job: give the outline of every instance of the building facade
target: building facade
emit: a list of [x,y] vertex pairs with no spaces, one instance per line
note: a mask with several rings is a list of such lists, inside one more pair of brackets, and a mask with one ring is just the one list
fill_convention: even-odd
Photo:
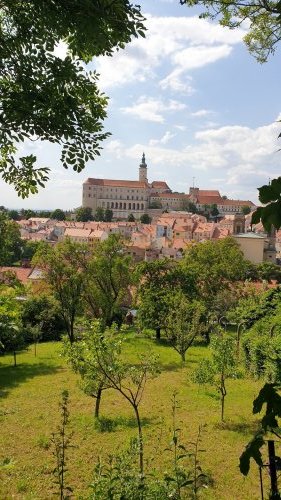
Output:
[[88,178],[83,184],[82,206],[91,208],[93,215],[97,208],[109,209],[113,211],[113,217],[116,219],[127,219],[130,214],[133,214],[136,219],[151,209],[174,210],[188,210],[188,204],[193,203],[198,210],[204,210],[207,206],[216,205],[220,215],[241,213],[243,207],[248,206],[252,212],[256,207],[251,201],[229,200],[221,196],[219,191],[211,191],[201,190],[195,187],[189,189],[189,194],[173,192],[165,181],[154,181],[149,184],[147,172],[147,166],[144,153],[139,168],[139,180],[117,180]]

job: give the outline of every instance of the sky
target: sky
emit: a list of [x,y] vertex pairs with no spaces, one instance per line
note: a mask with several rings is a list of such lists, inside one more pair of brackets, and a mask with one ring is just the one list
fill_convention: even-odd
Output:
[[188,192],[192,184],[202,189],[217,189],[229,198],[258,201],[257,187],[268,183],[269,179],[280,175],[281,152],[277,152],[281,145],[277,138],[281,130],[280,116],[280,49],[262,66],[250,55],[242,40],[247,29],[230,30],[222,27],[216,22],[198,18],[198,11],[179,5],[178,0],[138,0],[146,19],[147,34],[145,39],[136,39],[112,57],[102,57],[94,60],[89,66],[100,74],[100,87],[109,97],[108,116],[104,123],[106,131],[110,131],[112,135],[104,142],[101,156],[95,161],[90,161],[84,171],[78,174],[70,170],[65,170],[60,163],[58,146],[42,142],[35,142],[21,146],[20,154],[35,154],[40,164],[51,168],[51,177],[45,189],[25,200],[20,199],[13,189],[0,180],[0,204],[10,208],[54,209],[59,208],[71,210],[82,205],[82,183],[89,177],[134,180],[138,178],[138,168],[143,151],[145,153],[149,180],[165,180],[173,191]]

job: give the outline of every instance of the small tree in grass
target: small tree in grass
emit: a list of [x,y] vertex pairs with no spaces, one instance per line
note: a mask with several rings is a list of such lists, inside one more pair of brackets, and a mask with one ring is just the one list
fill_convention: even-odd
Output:
[[103,344],[107,350],[107,354],[113,361],[120,353],[120,343],[116,338],[116,333],[114,327],[108,328],[101,333],[101,328],[99,322],[94,322],[84,328],[81,341],[73,344],[71,344],[67,338],[64,341],[63,353],[73,370],[81,376],[81,387],[84,392],[95,399],[95,405],[94,414],[95,418],[99,418],[100,412],[100,405],[103,391],[111,387],[111,385],[103,373],[97,360],[96,349],[97,344]]
[[69,400],[69,394],[67,390],[63,390],[62,393],[60,405],[60,413],[61,419],[60,424],[57,429],[57,432],[53,432],[51,438],[51,442],[53,446],[53,455],[55,458],[56,464],[53,473],[56,479],[56,483],[59,488],[59,496],[60,500],[65,500],[70,498],[68,494],[73,490],[65,484],[65,475],[67,471],[66,465],[67,461],[66,450],[71,446],[70,443],[72,434],[67,434],[67,427],[69,420],[69,412],[68,408]]
[[118,391],[130,404],[133,408],[137,424],[138,432],[139,458],[139,471],[141,484],[143,483],[144,475],[144,450],[142,429],[141,420],[139,409],[146,383],[149,377],[155,376],[157,372],[157,359],[152,354],[148,357],[140,356],[139,360],[139,364],[133,365],[129,365],[124,361],[120,355],[116,356],[116,351],[121,348],[121,343],[119,339],[116,340],[116,350],[112,346],[112,340],[107,338],[101,331],[95,340],[95,354],[98,367],[106,382],[110,387]]
[[171,299],[171,307],[167,319],[167,335],[172,347],[180,354],[183,364],[185,360],[186,353],[193,343],[195,339],[201,332],[203,328],[202,319],[204,308],[200,302],[188,300],[182,292],[178,292]]
[[193,374],[193,381],[201,385],[210,384],[217,389],[220,395],[221,405],[221,420],[224,421],[225,399],[227,392],[225,383],[226,379],[235,375],[236,361],[234,341],[230,338],[223,336],[223,330],[219,328],[220,335],[213,338],[211,342],[211,346],[212,356],[211,360],[207,360],[201,361],[197,369]]

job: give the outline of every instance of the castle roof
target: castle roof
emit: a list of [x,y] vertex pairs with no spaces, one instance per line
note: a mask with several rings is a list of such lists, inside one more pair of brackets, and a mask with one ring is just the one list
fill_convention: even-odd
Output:
[[217,197],[221,198],[220,192],[217,190],[202,190],[200,189],[198,193],[199,195],[204,196],[213,197]]
[[148,187],[148,183],[144,181],[121,180],[103,179],[102,179],[88,178],[84,183],[84,185],[90,185],[106,187],[118,187],[137,188],[146,188]]
[[151,187],[154,188],[169,189],[170,191],[170,189],[166,182],[162,181],[154,181],[151,183]]

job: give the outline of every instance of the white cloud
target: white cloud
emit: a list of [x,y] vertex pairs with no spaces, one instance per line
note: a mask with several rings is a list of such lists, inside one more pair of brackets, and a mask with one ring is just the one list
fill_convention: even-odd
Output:
[[123,113],[132,115],[140,119],[160,123],[164,123],[165,119],[163,115],[168,112],[181,111],[185,109],[186,105],[178,101],[172,100],[165,102],[159,99],[149,98],[145,96],[141,96],[138,100],[137,103],[132,106],[121,108],[121,110]]
[[[190,76],[182,74],[188,70],[195,69],[214,62],[229,55],[233,45],[240,43],[245,32],[241,29],[231,30],[197,17],[155,17],[147,15],[146,25],[148,29],[145,39],[140,38],[134,40],[126,47],[126,51],[118,51],[111,57],[101,57],[96,59],[95,65],[100,76],[100,84],[104,89],[136,82],[143,82],[149,79],[156,79],[157,71],[162,64],[164,75],[161,80],[161,88],[166,89],[171,89],[189,94],[193,92]],[[172,71],[167,74],[167,66],[172,65]]]
[[182,71],[178,69],[174,70],[167,76],[159,82],[161,89],[166,90],[171,90],[176,93],[180,92],[187,95],[191,95],[196,91],[191,84],[192,80],[191,76],[182,75]]
[[211,114],[212,114],[214,113],[210,110],[202,109],[195,112],[192,112],[191,115],[193,117],[199,117],[199,118],[207,116]]
[[277,138],[281,124],[275,122],[261,127],[253,128],[236,125],[201,131],[195,134],[195,141],[181,148],[166,147],[172,135],[169,131],[160,140],[152,140],[147,144],[135,144],[128,148],[119,144],[121,156],[134,160],[140,156],[145,151],[151,177],[161,164],[161,169],[166,169],[166,179],[172,170],[173,178],[179,182],[178,177],[189,180],[195,171],[204,172],[205,183],[215,185],[217,182],[217,188],[229,196],[236,196],[256,201],[256,187],[268,182],[268,178],[278,176],[280,172],[280,157],[277,153]]
[[185,49],[174,54],[172,58],[173,63],[177,65],[183,71],[199,68],[206,65],[217,61],[220,59],[228,57],[232,50],[232,46],[224,44],[223,45],[213,46],[202,45],[196,46],[192,46]]
[[153,146],[159,144],[167,144],[174,136],[175,138],[175,134],[174,134],[169,131],[167,131],[161,138],[157,140],[158,139],[152,139],[149,141],[149,145]]

